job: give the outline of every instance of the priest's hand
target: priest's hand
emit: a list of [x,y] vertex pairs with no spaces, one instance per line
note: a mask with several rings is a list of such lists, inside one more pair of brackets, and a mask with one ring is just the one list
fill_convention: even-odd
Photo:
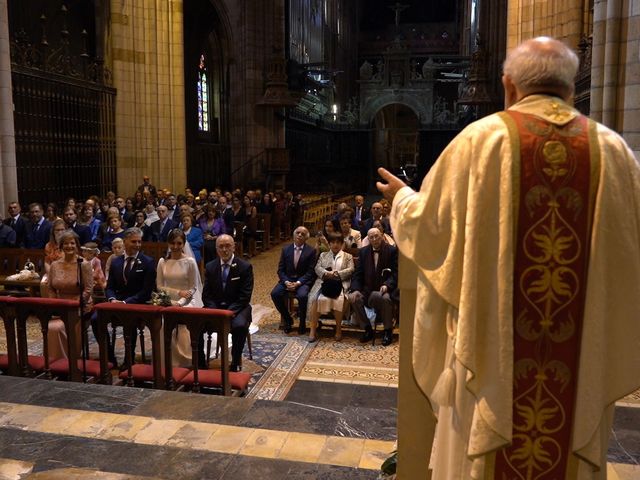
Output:
[[403,187],[407,186],[404,182],[384,168],[378,168],[378,173],[385,182],[387,182],[386,184],[381,182],[376,182],[376,186],[377,188],[389,202],[392,202],[397,192]]

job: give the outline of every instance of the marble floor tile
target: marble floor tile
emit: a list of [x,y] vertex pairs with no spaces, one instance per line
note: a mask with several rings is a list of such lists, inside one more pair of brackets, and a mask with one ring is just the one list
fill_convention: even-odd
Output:
[[307,462],[312,463],[317,463],[321,453],[325,445],[327,437],[320,435],[315,435],[304,433],[292,432],[287,439],[280,452],[278,458],[286,460]]
[[238,425],[256,428],[262,428],[305,433],[313,433],[329,435],[333,435],[342,412],[327,408],[300,404],[293,402],[278,402],[257,400],[250,410],[246,413]]
[[289,432],[269,430],[259,429],[255,429],[248,438],[239,452],[240,455],[256,456],[264,458],[277,458],[289,435]]
[[180,420],[162,420],[150,419],[150,422],[142,429],[137,433],[133,440],[137,443],[152,445],[165,445],[170,438],[178,432],[184,425],[184,421]]
[[364,469],[379,470],[382,464],[391,454],[393,450],[389,447],[389,442],[383,442],[385,441],[367,439],[365,440],[363,452],[358,467]]
[[216,431],[219,425],[192,422],[190,423],[186,423],[172,436],[168,439],[165,445],[170,446],[174,446],[183,448],[200,449],[204,449],[208,441]]
[[234,454],[238,453],[253,431],[252,429],[221,425],[205,444],[205,448],[211,450],[222,453]]
[[352,467],[358,467],[364,448],[364,439],[359,439],[332,437],[328,437],[323,449],[320,454],[318,462],[325,464]]
[[20,480],[33,471],[34,464],[32,462],[28,462],[10,459],[8,458],[0,458],[0,479],[5,480]]
[[347,437],[362,438],[385,440],[395,440],[397,437],[397,410],[384,410],[372,408],[356,407],[345,407],[337,425],[334,435]]

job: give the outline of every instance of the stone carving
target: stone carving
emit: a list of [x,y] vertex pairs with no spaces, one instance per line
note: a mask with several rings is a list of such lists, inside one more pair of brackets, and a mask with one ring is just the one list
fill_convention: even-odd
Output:
[[363,80],[371,80],[373,75],[373,65],[367,61],[365,60],[361,67],[360,68],[360,79]]

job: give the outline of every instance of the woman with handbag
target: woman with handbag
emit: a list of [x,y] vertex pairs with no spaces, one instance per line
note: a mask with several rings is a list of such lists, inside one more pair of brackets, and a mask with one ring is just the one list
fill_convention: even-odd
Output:
[[346,309],[349,304],[345,293],[349,288],[352,275],[354,271],[354,263],[352,255],[342,250],[344,242],[344,236],[339,232],[329,233],[329,251],[321,253],[315,268],[317,278],[309,294],[308,313],[307,317],[310,321],[310,332],[309,343],[317,341],[317,328],[319,315],[333,312],[336,323],[336,330],[335,341],[342,340],[341,326],[343,316]]

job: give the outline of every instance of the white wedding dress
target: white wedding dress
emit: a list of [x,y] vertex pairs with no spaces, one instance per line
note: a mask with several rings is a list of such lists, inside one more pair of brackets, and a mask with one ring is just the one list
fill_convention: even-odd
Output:
[[[173,304],[193,308],[202,308],[202,284],[198,267],[194,259],[190,256],[177,260],[160,258],[157,269],[157,289],[165,291],[170,297]],[[192,363],[192,352],[189,332],[184,325],[179,325],[172,339],[172,367],[190,367]],[[181,290],[192,291],[191,301],[187,301],[178,295]]]

